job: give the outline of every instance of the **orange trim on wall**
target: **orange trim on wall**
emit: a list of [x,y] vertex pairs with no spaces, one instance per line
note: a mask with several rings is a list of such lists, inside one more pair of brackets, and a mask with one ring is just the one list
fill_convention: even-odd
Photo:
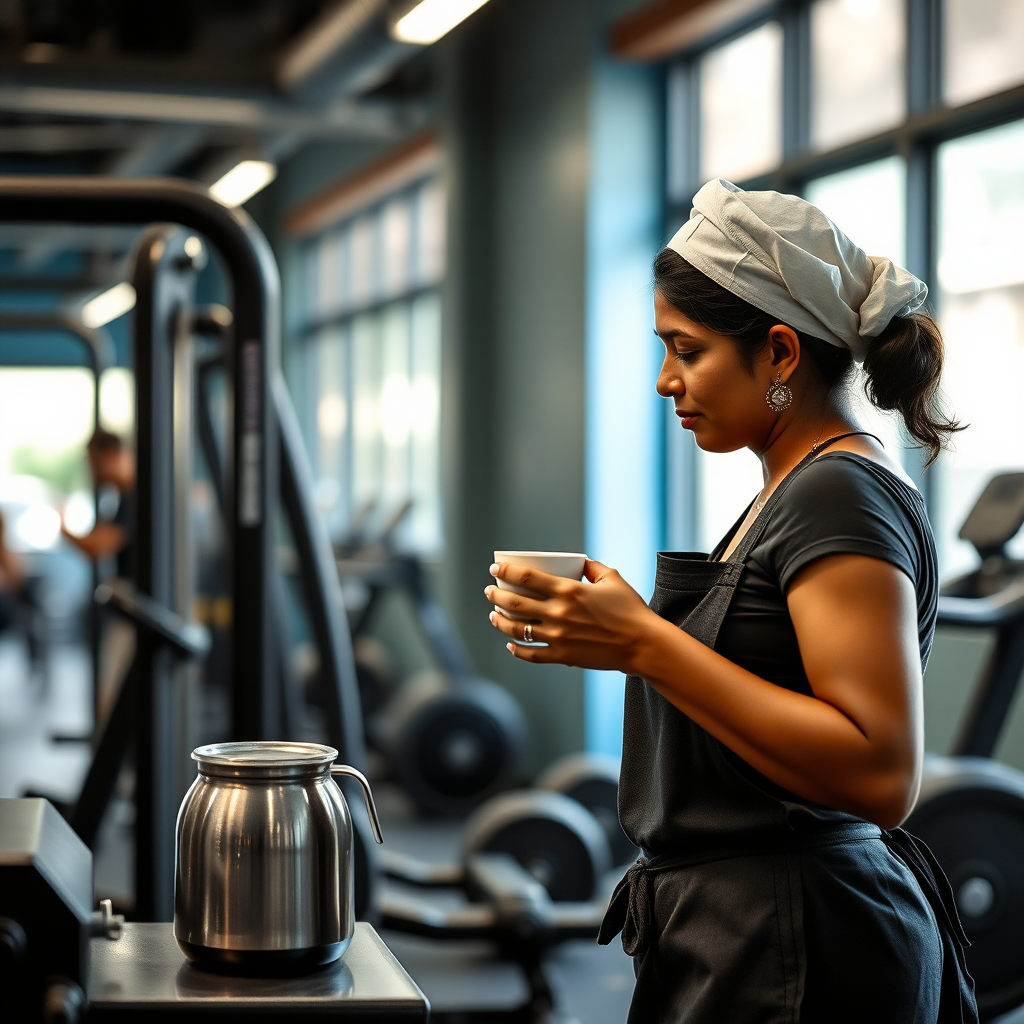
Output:
[[323,230],[396,191],[438,170],[441,163],[441,149],[437,132],[431,129],[416,136],[392,151],[298,205],[285,215],[282,222],[285,232],[295,237],[309,236]]
[[656,61],[668,57],[714,32],[726,27],[732,22],[769,6],[767,0],[659,0],[616,22],[611,31],[610,46],[613,55],[623,59],[639,61]]

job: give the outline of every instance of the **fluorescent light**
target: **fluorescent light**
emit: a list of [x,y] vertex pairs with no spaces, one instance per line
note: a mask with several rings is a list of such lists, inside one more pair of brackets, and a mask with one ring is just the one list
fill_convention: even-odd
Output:
[[82,322],[89,328],[99,328],[133,309],[136,303],[136,291],[128,282],[121,282],[87,302],[83,307],[81,313]]
[[277,168],[272,162],[258,160],[242,160],[210,187],[210,193],[226,206],[233,207],[241,205],[276,178]]
[[393,34],[396,39],[409,43],[432,44],[485,4],[488,0],[422,0],[393,26]]

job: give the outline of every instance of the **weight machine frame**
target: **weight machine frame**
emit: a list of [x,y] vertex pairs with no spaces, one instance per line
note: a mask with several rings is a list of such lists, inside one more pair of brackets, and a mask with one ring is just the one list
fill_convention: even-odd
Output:
[[[364,761],[360,708],[340,593],[328,539],[301,490],[310,480],[304,454],[288,421],[287,397],[279,378],[279,282],[277,266],[265,237],[244,211],[225,207],[200,186],[182,181],[52,177],[0,179],[0,221],[30,223],[178,225],[199,233],[221,256],[231,281],[234,327],[224,339],[224,355],[234,397],[228,473],[224,474],[227,543],[231,552],[232,646],[228,681],[232,739],[274,738],[281,696],[274,550],[281,444],[286,443],[286,506],[300,518],[291,524],[296,533],[327,690],[334,705],[329,709],[334,743],[347,762],[361,768]],[[174,511],[165,494],[163,457],[171,447],[172,420],[165,407],[172,388],[161,353],[180,325],[176,318],[191,305],[191,293],[164,287],[159,266],[166,253],[156,242],[157,228],[136,251],[135,276],[138,297],[135,315],[136,422],[139,438],[136,570],[140,593],[166,607],[168,596],[167,542],[174,534]],[[170,919],[167,863],[172,856],[177,803],[169,786],[172,724],[164,712],[160,680],[166,655],[140,636],[143,663],[134,741],[140,757],[137,835],[147,878],[138,877],[137,917],[150,920]],[[95,806],[80,808],[95,817],[110,792],[91,795]]]

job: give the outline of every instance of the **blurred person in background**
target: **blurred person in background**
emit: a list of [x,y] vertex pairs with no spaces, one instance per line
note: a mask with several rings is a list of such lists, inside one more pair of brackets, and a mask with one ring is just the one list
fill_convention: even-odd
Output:
[[25,568],[20,558],[7,547],[5,540],[5,524],[2,514],[0,514],[0,634],[8,631],[17,619],[18,606],[21,602],[26,579]]
[[[87,443],[87,454],[91,473],[97,492],[116,492],[117,508],[109,518],[99,519],[88,534],[77,536],[62,525],[63,535],[96,565],[101,566],[110,558],[116,559],[115,576],[132,579],[134,575],[132,542],[136,469],[133,455],[118,435],[98,428]],[[97,682],[97,726],[104,721],[112,707],[135,653],[135,631],[133,626],[118,617],[109,617],[104,627],[100,646],[99,675]]]
[[98,564],[114,556],[117,560],[117,576],[127,578],[132,577],[131,554],[131,540],[134,490],[135,484],[135,462],[131,453],[117,435],[98,428],[88,442],[87,453],[91,473],[96,490],[111,489],[117,492],[117,509],[109,519],[100,519],[88,534],[78,536],[63,528],[63,535],[93,562]]

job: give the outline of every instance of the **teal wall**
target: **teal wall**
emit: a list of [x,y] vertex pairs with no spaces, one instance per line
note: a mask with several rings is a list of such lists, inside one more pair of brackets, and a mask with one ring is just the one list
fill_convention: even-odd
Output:
[[[556,756],[586,747],[616,747],[621,730],[620,680],[585,679],[578,669],[517,663],[485,619],[489,608],[482,593],[494,547],[585,550],[621,566],[637,587],[649,590],[660,531],[660,446],[650,334],[649,267],[660,237],[660,85],[652,69],[614,65],[602,55],[609,21],[636,2],[495,0],[438,46],[439,102],[450,198],[450,264],[446,282],[444,413],[448,547],[444,574],[445,598],[481,670],[510,688],[526,708],[534,740],[527,769],[534,772]],[[605,471],[594,473],[603,449]]]
[[530,721],[532,742],[527,769],[532,773],[557,755],[583,747],[583,673],[560,666],[532,666],[513,660],[486,618],[489,607],[482,594],[495,547],[581,550],[584,543],[584,453],[585,255],[588,155],[587,123],[590,46],[586,0],[493,2],[438,47],[441,124],[446,151],[450,202],[450,259],[446,285],[443,401],[447,534],[445,596],[480,671],[506,685],[522,703]]
[[[586,444],[586,548],[591,557],[613,566],[648,600],[654,585],[655,552],[665,546],[664,497],[664,402],[654,393],[662,346],[654,334],[651,260],[662,244],[663,226],[662,182],[663,92],[660,69],[610,60],[597,37],[592,65],[590,124],[591,152],[588,197],[587,269]],[[586,671],[586,747],[592,751],[617,755],[621,752],[624,678],[620,673]]]

